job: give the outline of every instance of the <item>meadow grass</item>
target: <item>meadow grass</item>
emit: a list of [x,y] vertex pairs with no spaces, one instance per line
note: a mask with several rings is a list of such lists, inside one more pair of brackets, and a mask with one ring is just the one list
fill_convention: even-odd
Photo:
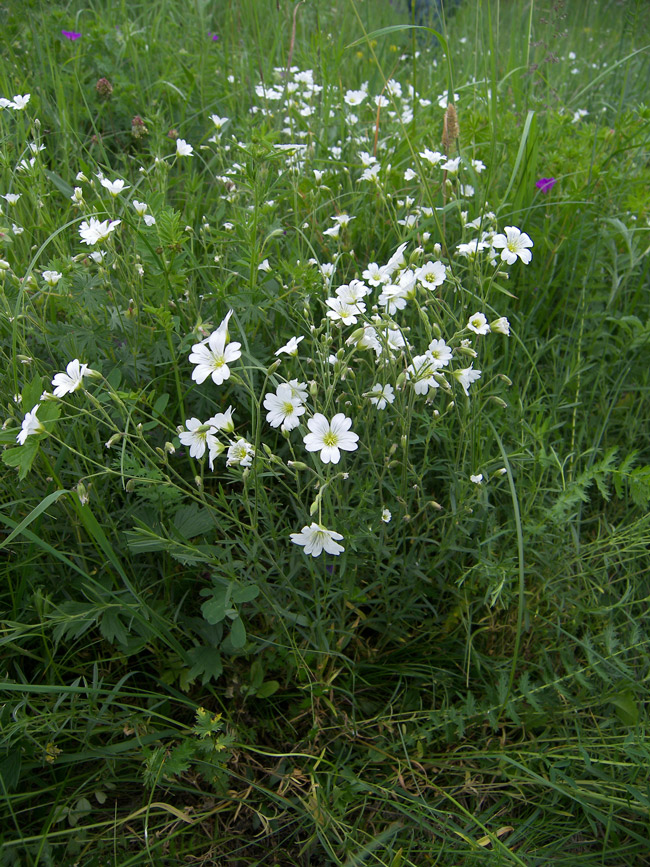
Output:
[[2,407],[0,754],[0,865],[450,865],[642,865],[650,852],[647,726],[650,573],[649,226],[648,8],[636,1],[470,0],[416,28],[416,11],[380,0],[79,3],[25,1],[0,7],[0,396]]

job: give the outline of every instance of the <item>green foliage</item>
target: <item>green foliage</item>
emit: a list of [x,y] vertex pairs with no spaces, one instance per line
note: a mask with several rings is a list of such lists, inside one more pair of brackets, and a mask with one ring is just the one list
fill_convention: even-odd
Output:
[[[218,863],[296,865],[539,865],[620,867],[647,859],[649,510],[649,211],[648,6],[642,2],[446,3],[433,31],[409,26],[405,2],[256,0],[215,4],[20,3],[1,6],[0,97],[31,93],[25,108],[0,108],[0,386],[3,483],[0,504],[0,865]],[[405,243],[401,278],[429,262],[445,263],[445,281],[395,294],[407,307],[390,315],[374,287],[350,326],[331,316],[335,291],[388,260]],[[349,416],[360,446],[328,465],[302,446],[314,413]],[[188,358],[232,312],[226,341],[242,345],[226,379],[197,381]],[[516,226],[532,238],[532,262],[506,265],[499,250],[459,253],[459,247],[502,232]],[[270,426],[265,398],[290,381],[304,384],[306,411],[290,431]],[[431,341],[444,338],[454,358],[419,395],[413,363]],[[313,521],[340,534],[343,552],[312,557],[290,539]],[[190,421],[228,415],[211,430],[223,453],[189,451]],[[45,394],[73,358],[93,368],[60,400]],[[84,245],[78,227],[91,219],[120,221],[101,243]],[[453,97],[459,115],[459,141],[443,143],[444,99]],[[387,353],[384,326],[394,318],[410,348]],[[493,324],[492,333],[476,334],[466,323],[477,311]],[[381,411],[370,400],[389,382],[396,398]],[[458,171],[431,164],[435,150],[460,159]],[[453,374],[471,366],[482,374],[467,390]],[[249,444],[243,464],[227,450],[241,437]],[[380,334],[379,349],[362,345],[368,323]],[[191,157],[176,154],[179,138],[194,146]],[[297,355],[276,352],[300,335]],[[23,428],[34,408],[41,427]],[[126,181],[114,196],[102,182]]]

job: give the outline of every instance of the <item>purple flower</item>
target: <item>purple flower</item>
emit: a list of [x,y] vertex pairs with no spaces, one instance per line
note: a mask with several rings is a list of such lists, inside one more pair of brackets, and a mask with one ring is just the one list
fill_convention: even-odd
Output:
[[550,192],[556,183],[556,178],[541,178],[536,182],[536,186],[541,192],[546,193]]
[[219,40],[219,35],[215,33],[209,32],[208,34],[211,39],[215,42]]
[[82,34],[77,32],[73,31],[62,30],[61,32],[64,37],[72,41],[74,41],[80,38]]

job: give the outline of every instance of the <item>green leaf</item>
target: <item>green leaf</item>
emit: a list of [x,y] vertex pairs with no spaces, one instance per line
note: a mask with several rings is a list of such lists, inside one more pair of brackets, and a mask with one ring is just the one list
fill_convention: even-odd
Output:
[[236,587],[232,593],[232,598],[234,603],[239,604],[250,602],[258,596],[260,591],[259,586],[251,585],[240,587]]
[[189,680],[193,680],[200,676],[202,685],[206,685],[212,679],[217,680],[222,673],[223,669],[220,655],[215,647],[207,646],[199,646],[191,649],[188,654],[191,665],[188,675]]
[[[58,500],[62,495],[71,493],[65,489],[61,489],[50,494],[43,499],[40,504],[33,509],[27,517],[23,519],[5,539],[0,544],[0,550],[4,547],[14,538],[19,535],[41,514],[54,502]],[[11,454],[11,451],[20,451],[20,449],[15,449],[3,454],[3,460],[5,455]],[[29,442],[29,440],[22,449],[24,450]]]
[[227,587],[201,591],[201,595],[210,595],[210,597],[201,607],[201,612],[208,623],[212,625],[222,622],[226,616],[226,610],[230,602],[231,588],[229,584]]
[[191,539],[215,529],[215,522],[210,510],[195,503],[179,508],[175,515],[173,520],[174,526],[180,536],[184,539]]
[[610,702],[614,705],[618,718],[627,725],[637,725],[639,718],[639,710],[638,705],[631,690],[627,690],[610,698]]
[[267,698],[274,694],[280,687],[279,682],[274,680],[264,682],[261,686],[256,692],[256,697],[262,699]]
[[164,393],[158,397],[153,406],[152,412],[155,417],[159,417],[165,409],[169,401],[170,397],[169,393]]
[[233,648],[238,649],[244,646],[246,642],[246,630],[242,619],[238,615],[232,622],[230,636],[230,641]]
[[632,471],[629,478],[629,485],[630,495],[634,503],[641,508],[647,508],[650,498],[650,466],[646,465],[638,468]]
[[22,481],[28,474],[39,448],[40,437],[36,436],[29,436],[24,445],[6,450],[2,453],[2,462],[8,466],[17,467],[19,471],[19,479]]
[[120,612],[112,608],[105,610],[99,622],[99,627],[102,635],[108,642],[126,645],[128,640],[128,634],[125,625],[120,618]]
[[41,377],[37,375],[31,382],[25,384],[22,394],[21,409],[26,413],[32,410],[35,405],[39,402],[43,389],[42,381]]

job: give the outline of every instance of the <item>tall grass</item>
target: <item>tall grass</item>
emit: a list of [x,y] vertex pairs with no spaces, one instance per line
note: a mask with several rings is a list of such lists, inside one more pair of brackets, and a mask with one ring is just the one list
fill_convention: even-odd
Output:
[[[0,394],[3,410],[0,769],[2,865],[153,864],[609,865],[644,864],[649,849],[647,723],[650,460],[648,446],[648,207],[647,10],[643,2],[467,2],[420,27],[397,2],[246,0],[221,4],[8,3],[2,13],[0,96],[30,102],[0,110]],[[348,417],[359,440],[332,465],[304,446],[315,415]],[[224,344],[241,344],[226,380],[199,379],[188,356],[222,324]],[[302,385],[296,426],[271,426],[268,399],[290,381]],[[532,262],[505,263],[495,237],[514,226],[532,238]],[[334,533],[340,547],[310,557],[302,543],[312,521]],[[226,413],[213,427],[213,465],[191,445],[193,424]],[[101,243],[84,245],[79,227],[92,219],[120,221]],[[91,368],[52,400],[53,380],[74,358]],[[370,263],[389,273],[403,310],[380,300]],[[356,279],[367,285],[340,320],[335,292]],[[426,347],[444,338],[451,361],[432,366]],[[445,276],[430,289],[417,273],[435,262]],[[378,410],[379,387],[388,384],[395,400]],[[458,135],[445,105],[451,99],[458,113]],[[300,335],[295,355],[276,351]],[[127,183],[115,196],[100,181]],[[238,464],[238,438],[250,455]],[[483,237],[486,249],[461,251]]]

